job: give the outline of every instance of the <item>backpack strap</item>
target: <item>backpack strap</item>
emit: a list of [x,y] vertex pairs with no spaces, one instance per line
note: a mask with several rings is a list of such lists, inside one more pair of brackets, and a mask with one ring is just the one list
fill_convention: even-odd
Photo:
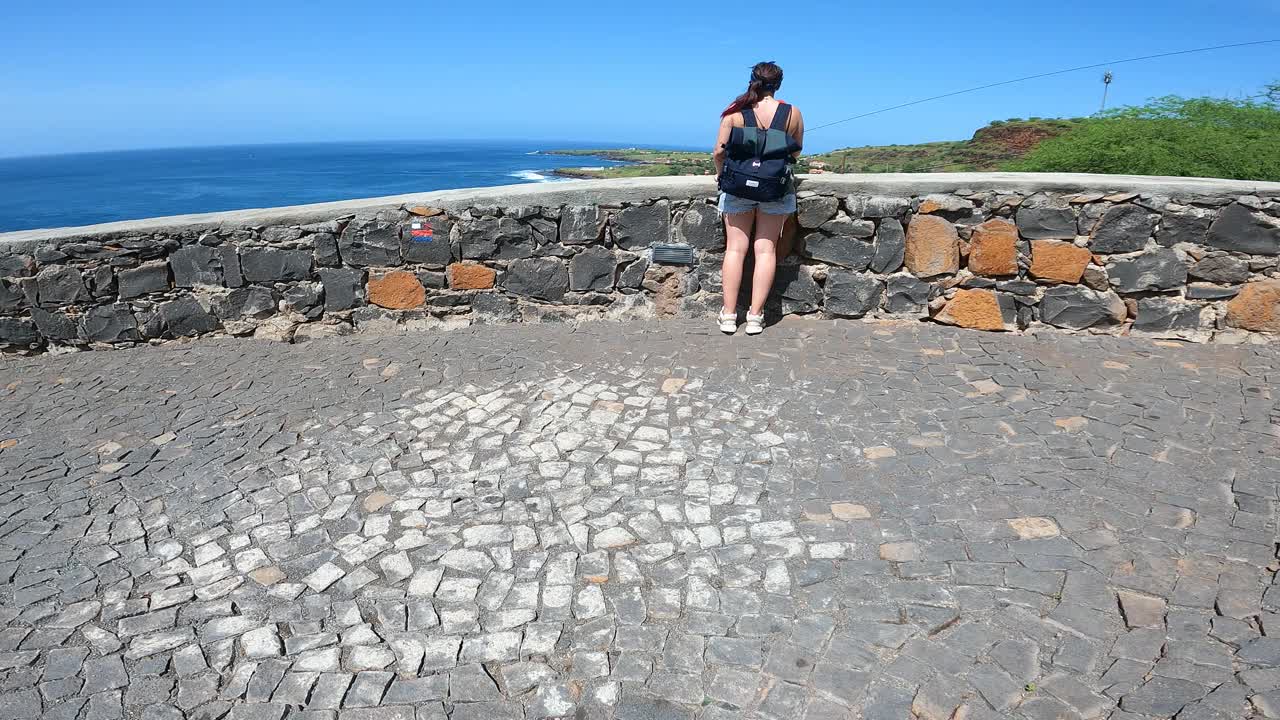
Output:
[[757,121],[753,108],[745,108],[741,111],[742,113],[745,127],[757,127]]
[[781,130],[785,133],[790,114],[791,106],[786,103],[780,103],[777,109],[770,125],[770,129]]

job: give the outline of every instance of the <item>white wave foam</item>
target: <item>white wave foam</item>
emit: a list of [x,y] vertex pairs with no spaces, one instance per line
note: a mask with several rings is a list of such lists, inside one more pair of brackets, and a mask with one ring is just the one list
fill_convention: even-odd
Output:
[[534,170],[522,170],[508,174],[509,176],[518,178],[524,180],[535,182],[551,182],[554,180]]

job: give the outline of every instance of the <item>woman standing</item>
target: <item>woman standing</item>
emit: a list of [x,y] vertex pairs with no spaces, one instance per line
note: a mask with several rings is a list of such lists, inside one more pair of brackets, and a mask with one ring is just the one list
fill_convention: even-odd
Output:
[[737,303],[746,253],[754,233],[755,268],[751,283],[751,301],[746,317],[746,331],[750,336],[762,332],[764,324],[764,304],[773,283],[777,260],[776,247],[787,217],[796,211],[796,194],[790,167],[801,152],[804,130],[803,116],[798,109],[775,98],[783,79],[783,69],[771,62],[760,62],[753,67],[748,89],[730,104],[722,114],[714,155],[721,193],[718,207],[725,221],[727,246],[722,267],[723,303],[718,325],[723,332],[732,334],[737,328]]

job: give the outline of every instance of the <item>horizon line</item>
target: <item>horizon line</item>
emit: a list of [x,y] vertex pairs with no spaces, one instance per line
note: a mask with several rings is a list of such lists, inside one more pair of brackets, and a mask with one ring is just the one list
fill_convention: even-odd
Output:
[[[370,140],[314,140],[223,143],[130,147],[21,154],[7,154],[0,150],[0,161],[50,158],[72,156],[143,152],[159,152],[179,150],[194,150],[319,145],[361,145],[409,143],[533,143],[547,145],[547,150],[560,149],[576,149],[621,150],[632,148],[683,151],[696,151],[693,146],[674,144],[648,143],[627,143],[590,140],[510,138],[495,137],[491,138],[405,138]],[[565,145],[582,145],[587,147],[565,147]]]

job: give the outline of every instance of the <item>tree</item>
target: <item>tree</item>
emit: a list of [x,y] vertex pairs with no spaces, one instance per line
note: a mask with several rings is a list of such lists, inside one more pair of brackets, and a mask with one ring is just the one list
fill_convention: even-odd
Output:
[[1267,98],[1272,105],[1280,106],[1280,82],[1274,82],[1264,87],[1263,96]]
[[1007,165],[1012,170],[1215,177],[1280,181],[1280,93],[1280,82],[1264,89],[1265,100],[1239,100],[1169,96],[1150,100],[1147,105],[1119,108],[1089,118],[1062,135],[1045,141],[1024,157]]

